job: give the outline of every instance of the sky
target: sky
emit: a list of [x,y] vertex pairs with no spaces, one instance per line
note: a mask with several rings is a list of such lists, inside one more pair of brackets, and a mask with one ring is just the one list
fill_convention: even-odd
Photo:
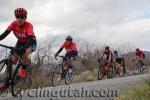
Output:
[[[99,43],[99,44],[103,43],[115,46],[123,45],[125,44],[129,45],[133,45],[142,49],[150,50],[150,0],[8,0],[0,0],[0,33],[4,32],[5,30],[12,21],[15,20],[14,13],[15,8],[22,7],[28,10],[28,18],[27,20],[33,24],[35,33],[38,41],[49,41],[52,37],[57,36],[56,41],[62,42],[67,35],[71,35],[75,38],[75,42],[78,39],[85,40],[91,43]],[[16,40],[12,32],[6,39],[1,42],[2,43],[14,45]]]

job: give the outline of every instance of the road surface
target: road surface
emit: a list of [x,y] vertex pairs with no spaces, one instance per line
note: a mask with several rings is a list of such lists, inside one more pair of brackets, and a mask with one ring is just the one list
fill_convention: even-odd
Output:
[[115,96],[117,96],[123,91],[127,89],[136,85],[142,84],[143,83],[145,79],[150,78],[150,74],[142,74],[144,75],[139,75],[123,77],[119,78],[103,80],[90,82],[77,83],[66,86],[67,85],[63,85],[56,87],[39,88],[26,91],[24,92],[26,93],[22,93],[22,97],[13,98],[10,94],[4,97],[0,97],[0,100],[20,100],[18,99],[25,100],[114,100]]

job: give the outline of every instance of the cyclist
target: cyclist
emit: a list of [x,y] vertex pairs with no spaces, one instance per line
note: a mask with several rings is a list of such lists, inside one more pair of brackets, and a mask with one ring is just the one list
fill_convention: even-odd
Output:
[[138,61],[139,59],[139,63],[140,62],[143,67],[144,65],[144,61],[143,61],[145,58],[145,53],[141,50],[138,48],[136,50],[135,56]]
[[[55,54],[55,58],[57,58],[58,54],[65,48],[66,51],[65,58],[69,58],[69,59],[74,58],[78,55],[78,51],[76,47],[76,43],[74,41],[73,43],[73,38],[71,36],[68,36],[67,35],[66,40],[61,46],[57,53]],[[63,59],[65,60],[67,59]]]
[[106,59],[105,59],[108,63],[112,63],[113,59],[111,58],[113,58],[113,54],[112,51],[111,51],[109,46],[106,46],[104,51],[103,51],[101,55],[98,59],[99,62],[103,57],[105,55],[106,55]]
[[117,53],[119,52],[115,50],[113,53],[113,58],[115,63],[116,62],[119,68],[119,66],[120,66],[122,62],[122,58],[123,58],[121,54],[119,53]]
[[[78,51],[76,47],[76,43],[74,41],[73,43],[73,38],[71,36],[67,36],[66,39],[66,40],[61,46],[57,53],[55,55],[55,59],[56,59],[59,53],[65,48],[66,52],[65,57],[67,59],[64,59],[65,62],[68,58],[69,60],[69,64],[72,65],[73,65],[73,61],[75,60],[77,55],[78,55]],[[64,75],[63,74],[63,76],[64,76]]]
[[[18,58],[18,56],[22,55],[23,61],[23,65],[19,71],[18,73],[18,77],[21,78],[25,78],[26,73],[26,69],[29,64],[29,56],[34,50],[35,52],[36,46],[36,38],[34,33],[32,24],[27,21],[26,22],[27,17],[27,13],[26,9],[22,8],[17,8],[17,10],[16,8],[14,12],[15,18],[16,18],[0,36],[0,40],[2,40],[7,36],[13,31],[14,34],[18,40],[15,47],[19,50],[14,52],[16,53],[13,55],[12,56],[12,61],[14,65],[17,64]],[[7,83],[9,82],[5,82],[0,84],[0,88],[5,88],[3,87],[7,86]]]
[[[115,62],[115,66],[117,70],[118,68],[120,69],[121,68],[121,65],[123,61],[123,58],[122,55],[120,53],[118,53],[118,51],[115,50],[113,53],[113,60]],[[117,74],[118,72],[116,72]],[[116,71],[118,71],[116,70]]]
[[103,51],[101,55],[98,59],[99,62],[104,56],[105,54],[106,56],[107,57],[103,60],[107,61],[105,62],[103,67],[105,67],[107,71],[108,67],[109,68],[113,61],[113,57],[112,59],[113,55],[109,47],[110,46],[106,46],[104,51]]

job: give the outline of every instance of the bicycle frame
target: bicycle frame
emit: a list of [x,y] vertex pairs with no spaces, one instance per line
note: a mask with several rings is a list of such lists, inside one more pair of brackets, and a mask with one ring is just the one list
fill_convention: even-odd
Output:
[[108,70],[109,68],[112,64],[113,63],[109,63],[109,62],[105,60],[102,62],[101,63],[102,60],[102,59],[99,61],[100,67],[104,67],[102,69],[104,73],[102,73],[107,75],[108,74]]
[[[15,56],[14,53],[16,50],[17,52],[17,49],[13,47],[8,46],[0,44],[1,47],[7,48],[11,50],[9,56],[6,57],[7,63],[7,79],[8,77],[7,81],[10,81],[7,83],[11,83],[12,81],[12,76],[13,78],[12,73],[12,55],[14,55],[14,56],[18,58],[17,66],[15,70],[16,71],[20,68],[18,65],[18,64],[23,62],[22,58],[19,56]],[[13,73],[17,73],[18,72],[15,72]]]

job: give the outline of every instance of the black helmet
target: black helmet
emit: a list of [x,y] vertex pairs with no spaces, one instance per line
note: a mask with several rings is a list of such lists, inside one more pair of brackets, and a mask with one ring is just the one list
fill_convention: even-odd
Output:
[[66,42],[67,40],[72,41],[74,39],[70,36],[67,36],[66,38]]
[[139,51],[141,49],[137,48],[136,51]]
[[119,52],[115,50],[113,53],[116,54]]
[[105,50],[109,50],[110,49],[108,45],[107,47],[106,45]]

